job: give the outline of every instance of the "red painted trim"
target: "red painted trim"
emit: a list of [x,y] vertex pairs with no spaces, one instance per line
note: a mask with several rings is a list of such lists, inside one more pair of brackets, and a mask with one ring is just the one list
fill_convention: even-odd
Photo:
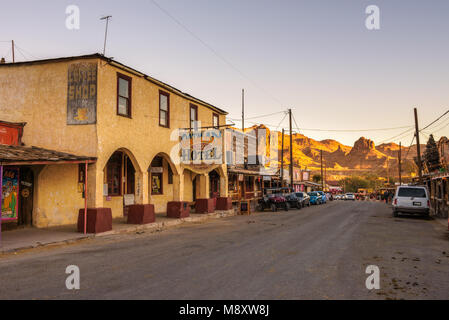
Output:
[[[193,104],[190,104],[189,115],[190,120],[189,125],[190,129],[193,129],[191,124],[192,120],[197,121],[198,121],[198,106]],[[191,114],[192,109],[195,109],[195,119],[192,119],[192,112]]]
[[[132,118],[132,78],[124,74],[117,72],[117,105],[116,109],[117,115],[129,118]],[[127,115],[121,114],[119,112],[119,80],[122,79],[128,81],[128,91],[129,95],[128,100],[129,104],[128,105],[128,113]]]
[[[159,90],[159,126],[166,128],[170,128],[170,94],[161,90]],[[167,122],[167,125],[161,125],[161,116],[160,118],[161,112],[161,104],[160,106],[161,100],[161,95],[166,96],[167,98],[167,114],[166,118]]]
[[84,181],[85,179],[84,192],[85,203],[84,218],[84,234],[88,233],[87,232],[87,189],[88,173],[87,175],[88,167],[88,163],[86,160],[85,165],[85,174]]

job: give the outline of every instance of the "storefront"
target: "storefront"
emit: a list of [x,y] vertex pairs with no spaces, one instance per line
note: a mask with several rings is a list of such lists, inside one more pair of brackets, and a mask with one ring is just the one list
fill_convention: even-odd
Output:
[[21,146],[0,145],[0,181],[1,213],[0,224],[4,231],[26,226],[45,227],[56,225],[76,223],[80,209],[85,208],[87,201],[85,192],[87,183],[86,172],[88,165],[95,162],[95,158],[89,157],[82,157],[41,148]]

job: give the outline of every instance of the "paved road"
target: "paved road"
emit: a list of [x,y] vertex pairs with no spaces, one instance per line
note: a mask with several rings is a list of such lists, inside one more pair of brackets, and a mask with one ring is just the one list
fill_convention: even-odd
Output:
[[[194,224],[153,234],[127,235],[91,240],[80,244],[36,251],[0,258],[0,299],[77,299],[81,298],[98,299],[364,299],[449,299],[449,234],[439,222],[407,217],[393,218],[390,210],[385,204],[373,202],[335,202],[295,211],[273,213],[269,212],[214,220],[201,224]],[[65,268],[69,265],[78,265],[81,271],[81,290],[71,292],[65,288]],[[381,272],[381,289],[369,291],[365,286],[367,265],[377,265]]]

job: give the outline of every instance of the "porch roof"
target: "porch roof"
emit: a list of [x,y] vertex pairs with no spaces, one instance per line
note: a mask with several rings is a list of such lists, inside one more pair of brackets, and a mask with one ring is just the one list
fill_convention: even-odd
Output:
[[37,147],[4,145],[0,144],[0,165],[19,165],[42,164],[72,163],[83,163],[87,162],[91,163],[96,161],[96,157],[80,156],[67,153]]

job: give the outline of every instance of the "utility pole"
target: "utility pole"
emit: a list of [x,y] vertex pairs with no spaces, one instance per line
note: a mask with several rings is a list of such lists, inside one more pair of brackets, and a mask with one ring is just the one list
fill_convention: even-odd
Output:
[[386,167],[386,174],[387,182],[387,186],[389,186],[389,177],[390,179],[389,174],[389,159],[387,154]]
[[281,177],[281,187],[283,187],[283,174],[284,158],[284,129],[282,129],[282,135],[281,152],[281,167],[280,171]]
[[12,40],[12,58],[14,64],[15,61],[15,49],[14,40]]
[[418,116],[417,112],[417,108],[414,108],[415,126],[415,131],[416,129],[415,135],[417,142],[417,153],[418,167],[419,183],[422,184],[423,182],[422,175],[422,171],[421,152],[419,136]]
[[107,39],[108,27],[109,19],[113,16],[109,15],[107,16],[103,16],[105,17],[100,18],[100,20],[106,20],[106,24],[105,35],[104,43],[103,56],[105,56],[106,45]]
[[324,162],[324,185],[326,188],[327,174],[327,167],[325,161]]
[[401,187],[402,183],[402,176],[401,159],[401,141],[399,144],[398,158],[398,162],[399,178],[399,184]]
[[292,110],[290,109],[288,109],[289,113],[289,121],[290,139],[290,165],[289,169],[290,177],[290,188],[293,189],[293,180],[294,182],[293,175],[293,140],[292,135],[293,137],[292,126]]
[[244,89],[242,89],[242,131],[244,132],[245,125],[244,124]]
[[321,170],[321,177],[322,191],[324,191],[324,182],[323,167],[323,155],[322,150],[320,150],[320,154]]

